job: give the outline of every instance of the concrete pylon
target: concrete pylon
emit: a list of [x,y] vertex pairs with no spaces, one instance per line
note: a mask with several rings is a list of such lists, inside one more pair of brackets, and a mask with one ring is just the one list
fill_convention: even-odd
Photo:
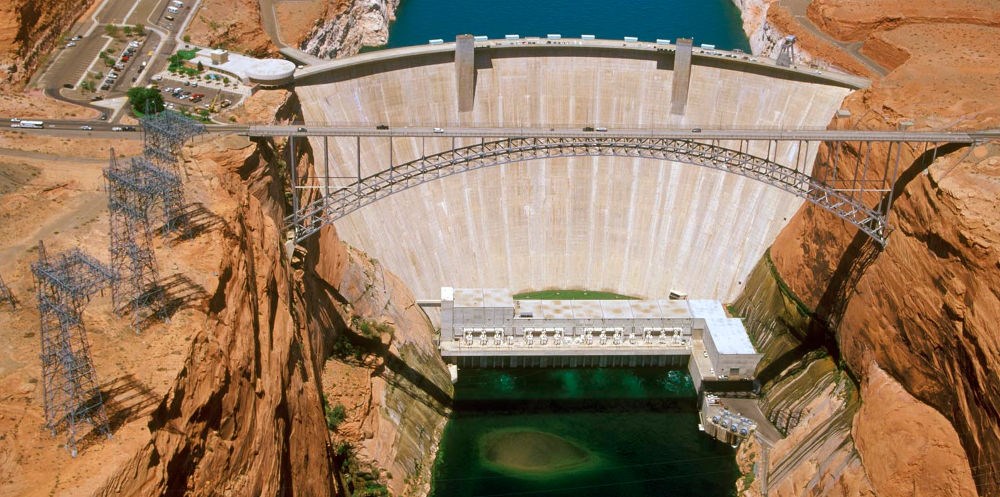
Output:
[[676,48],[674,62],[671,98],[671,114],[680,115],[684,115],[687,100],[691,74],[692,39],[684,38],[678,38],[676,42]]
[[466,34],[456,36],[455,60],[456,82],[458,105],[459,112],[469,112],[473,110],[474,104],[475,76],[475,52],[474,39],[472,35]]

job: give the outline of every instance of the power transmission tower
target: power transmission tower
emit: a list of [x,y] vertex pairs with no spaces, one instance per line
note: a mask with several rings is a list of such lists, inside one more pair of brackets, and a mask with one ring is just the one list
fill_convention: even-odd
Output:
[[153,232],[152,211],[161,204],[165,212],[173,212],[181,186],[179,178],[171,172],[156,166],[144,158],[136,158],[120,163],[112,149],[109,165],[104,171],[105,185],[108,196],[111,266],[115,276],[112,285],[112,296],[115,312],[121,314],[131,309],[135,331],[139,332],[143,309],[163,310],[164,291],[159,284],[159,276],[153,246]]
[[[143,137],[143,156],[157,166],[181,177],[179,158],[180,151],[185,142],[193,137],[205,132],[205,125],[171,111],[164,111],[157,113],[149,113],[140,120]],[[165,234],[174,231],[183,220],[179,218],[184,205],[184,193],[182,184],[178,183],[177,188],[171,191],[169,197],[165,198],[163,203],[165,220],[164,229]]]
[[782,67],[791,67],[794,63],[794,45],[796,41],[796,37],[793,35],[789,35],[784,38],[775,64]]
[[53,434],[65,428],[67,432],[67,448],[74,458],[77,454],[77,444],[81,434],[79,424],[89,422],[95,431],[110,437],[110,431],[101,393],[99,389],[82,319],[82,313],[91,296],[105,286],[114,277],[110,269],[77,249],[51,258],[47,256],[43,243],[38,244],[39,260],[32,265],[40,319],[41,354],[44,404],[46,424]]
[[17,308],[17,302],[12,293],[10,289],[6,284],[0,275],[0,303],[6,302],[9,303],[13,310]]

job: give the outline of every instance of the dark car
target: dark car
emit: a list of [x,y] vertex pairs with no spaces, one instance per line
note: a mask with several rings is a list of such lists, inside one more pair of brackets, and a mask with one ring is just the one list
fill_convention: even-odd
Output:
[[591,126],[588,126],[583,128],[583,131],[590,132],[596,131],[595,130],[595,128]]
[[389,126],[385,124],[380,124],[376,126],[377,131],[378,130],[388,130],[389,128]]
[[63,86],[63,88],[70,89],[74,88],[74,85],[70,83],[64,83]]
[[125,126],[123,127],[124,131],[136,131],[136,127],[134,126]]
[[307,128],[303,127],[298,127],[297,130],[297,132],[307,132]]
[[693,128],[691,131],[695,133],[699,133],[703,130],[700,128]]

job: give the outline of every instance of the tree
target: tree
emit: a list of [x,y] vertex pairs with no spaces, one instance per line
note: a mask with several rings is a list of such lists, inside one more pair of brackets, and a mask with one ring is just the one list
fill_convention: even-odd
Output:
[[134,112],[148,114],[161,112],[164,108],[164,104],[162,96],[158,90],[150,88],[138,87],[133,87],[127,91],[128,98]]
[[184,35],[183,38],[182,38],[185,43],[190,43],[190,36],[188,35]]
[[119,30],[118,26],[111,24],[107,24],[109,25],[105,25],[105,31],[108,36],[113,38],[117,38],[119,34]]
[[197,69],[199,72],[204,71],[204,66],[202,62],[202,61],[199,60],[197,63]]
[[144,34],[145,30],[145,28],[144,24],[140,23],[136,23],[134,27],[134,31],[135,33],[140,35]]
[[123,31],[126,36],[131,36],[132,32],[132,27],[128,25],[124,25],[122,28]]

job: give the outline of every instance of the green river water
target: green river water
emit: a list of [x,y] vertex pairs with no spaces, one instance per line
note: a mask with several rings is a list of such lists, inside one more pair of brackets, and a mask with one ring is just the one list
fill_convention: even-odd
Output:
[[739,475],[733,459],[733,449],[699,432],[695,392],[686,371],[651,369],[580,369],[462,370],[456,388],[455,412],[444,433],[434,470],[432,497],[474,497],[532,495],[588,497],[593,496],[648,496],[707,497],[735,495],[735,481]]

